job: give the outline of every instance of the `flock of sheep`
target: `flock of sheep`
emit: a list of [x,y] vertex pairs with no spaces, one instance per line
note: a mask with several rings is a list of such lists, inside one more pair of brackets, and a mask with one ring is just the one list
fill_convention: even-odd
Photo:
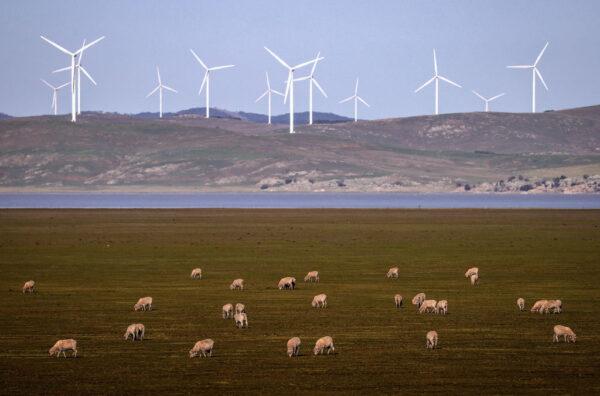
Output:
[[[448,314],[448,300],[426,299],[425,293],[417,293],[410,302],[417,307],[419,313]],[[222,307],[222,314],[223,320],[233,318],[238,328],[248,327],[248,320],[244,304],[238,302],[235,306],[229,302]],[[58,357],[62,354],[66,358],[66,351],[72,352],[72,356],[77,357],[77,342],[73,339],[64,339],[56,342],[49,351],[49,355]],[[531,307],[531,312],[543,313],[562,313],[562,300],[539,300]],[[197,341],[189,353],[190,358],[201,356],[206,357],[212,356],[214,342],[211,338]],[[561,336],[565,342],[576,342],[576,335],[571,328],[561,325],[555,325],[554,330],[553,342],[559,342]],[[316,341],[313,351],[314,355],[335,352],[333,339],[329,336],[324,336]],[[139,341],[143,340],[145,333],[145,326],[139,322],[128,326],[124,336],[125,340]],[[289,357],[298,356],[300,350],[301,340],[297,336],[287,340],[287,353]],[[151,310],[153,301],[152,297],[141,297],[134,306],[135,311],[142,311]],[[279,290],[294,290],[296,286],[296,277],[283,277],[278,284]],[[426,348],[433,349],[437,347],[438,341],[438,334],[434,329],[426,333]],[[479,270],[476,266],[467,270],[464,277],[468,278],[473,286],[479,283]],[[318,294],[313,299],[311,305],[315,308],[327,308],[327,294]],[[304,278],[304,282],[320,282],[318,271],[311,271]],[[235,279],[230,286],[230,290],[244,290],[244,279]],[[35,291],[35,282],[31,280],[25,283],[22,289],[23,293],[31,293]],[[399,278],[399,267],[393,267],[387,273],[386,278]],[[191,279],[202,279],[202,273],[201,268],[194,268],[191,273]],[[395,294],[394,301],[396,308],[401,308],[403,304],[403,297],[399,294]],[[520,311],[525,311],[525,302],[524,298],[517,298],[517,305]]]

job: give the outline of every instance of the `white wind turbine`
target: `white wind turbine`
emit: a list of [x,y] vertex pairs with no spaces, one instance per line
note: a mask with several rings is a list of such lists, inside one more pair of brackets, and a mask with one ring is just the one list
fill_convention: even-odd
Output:
[[192,49],[190,49],[191,53],[200,64],[205,70],[204,78],[203,78],[200,89],[198,94],[200,95],[205,86],[206,102],[206,118],[209,118],[210,114],[210,74],[212,71],[234,67],[234,65],[230,65],[218,66],[209,68],[197,55]]
[[289,103],[289,118],[290,116],[289,133],[295,133],[294,126],[294,82],[299,80],[294,80],[294,74],[295,70],[319,61],[325,58],[319,57],[310,61],[304,62],[300,64],[294,66],[290,66],[278,56],[268,48],[264,47],[266,51],[270,53],[274,58],[288,70],[288,75],[285,92],[284,99],[285,104],[289,95],[290,100]]
[[533,65],[523,65],[507,66],[507,68],[518,69],[532,69],[532,113],[536,113],[536,76],[539,78],[546,90],[549,90],[542,76],[537,67],[537,66],[550,42],[547,42],[539,54],[535,61]]
[[69,84],[68,82],[64,84],[57,87],[54,86],[49,83],[45,80],[41,78],[41,81],[53,90],[51,108],[53,109],[54,115],[57,115],[58,111],[57,112],[58,104],[58,97],[57,92],[64,87],[68,86]]
[[481,99],[485,102],[485,112],[489,112],[489,102],[490,102],[501,97],[505,95],[505,93],[502,93],[490,98],[486,98],[481,95],[477,92],[473,90],[472,92]]
[[99,38],[90,43],[83,46],[78,50],[74,52],[69,51],[52,41],[43,36],[40,36],[42,39],[61,51],[71,57],[71,64],[68,68],[71,72],[70,85],[71,83],[71,112],[72,116],[71,121],[76,123],[76,116],[77,112],[76,105],[76,101],[77,83],[75,79],[76,63],[76,58],[85,50],[94,45],[105,38],[105,35]]
[[[295,81],[309,80],[309,125],[313,125],[313,85],[316,86],[324,97],[327,98],[327,95],[314,76],[315,71],[318,61],[314,61],[310,74],[307,76],[296,79]],[[320,53],[319,51],[316,58],[320,58]]]
[[284,96],[284,94],[271,88],[270,83],[269,77],[267,72],[265,72],[266,76],[267,90],[259,97],[255,100],[255,104],[256,103],[262,99],[263,97],[267,96],[268,100],[268,123],[270,126],[271,122],[271,97],[273,93],[282,96]]
[[433,51],[434,69],[434,76],[417,89],[415,92],[416,93],[431,83],[435,81],[435,114],[438,115],[439,113],[439,80],[442,80],[457,87],[462,88],[460,85],[440,75],[439,75],[435,48]]
[[158,91],[159,93],[159,118],[162,118],[163,112],[163,89],[165,89],[172,92],[177,93],[177,91],[163,84],[161,78],[160,73],[158,65],[156,68],[157,72],[158,82],[158,86],[147,95],[146,98],[150,97],[152,95],[156,92]]
[[354,122],[357,122],[358,118],[358,101],[362,102],[362,103],[368,107],[370,107],[370,105],[360,97],[358,95],[358,89],[359,79],[357,78],[355,86],[355,90],[354,95],[340,101],[339,103],[343,103],[351,100],[354,99]]

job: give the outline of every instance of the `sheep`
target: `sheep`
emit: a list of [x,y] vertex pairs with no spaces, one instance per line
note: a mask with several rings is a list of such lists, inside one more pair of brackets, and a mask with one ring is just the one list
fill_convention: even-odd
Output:
[[56,354],[56,358],[60,357],[61,352],[65,358],[67,357],[65,351],[73,351],[72,357],[77,357],[77,344],[76,340],[72,339],[63,339],[57,341],[52,348],[49,349],[49,355],[52,356]]
[[289,357],[296,356],[300,355],[299,354],[300,349],[301,341],[299,337],[293,337],[287,341],[287,353]]
[[143,340],[145,333],[145,326],[140,323],[136,323],[138,324],[133,324],[129,325],[126,331],[124,336],[125,340],[128,340],[131,335],[131,337],[132,341],[139,340]]
[[524,311],[525,307],[525,300],[522,298],[518,298],[517,301],[517,305],[520,311]]
[[477,274],[472,274],[470,277],[470,279],[471,285],[475,285],[479,283],[479,275]]
[[236,279],[232,282],[230,286],[230,290],[244,290],[244,279],[243,279],[239,278],[241,279]]
[[539,311],[541,313],[548,313],[551,311],[554,313],[561,313],[562,309],[562,304],[561,300],[549,300],[544,304],[543,304]]
[[202,272],[201,268],[196,268],[192,270],[191,275],[191,279],[202,279]]
[[478,267],[474,267],[470,268],[466,271],[465,276],[466,278],[470,278],[471,276],[475,274],[478,275]]
[[245,305],[241,303],[237,303],[235,306],[235,313],[245,313]]
[[412,304],[417,306],[417,309],[419,309],[423,301],[425,301],[426,297],[426,294],[424,293],[418,293],[418,294],[414,296],[412,300]]
[[236,327],[241,328],[248,327],[247,313],[236,313],[234,316]]
[[28,280],[30,281],[25,282],[22,288],[22,293],[31,293],[35,292],[35,282],[32,280]]
[[313,350],[314,355],[323,354],[326,348],[327,352],[328,356],[331,352],[335,352],[335,350],[332,337],[328,336],[326,336],[317,340],[317,341]]
[[212,339],[205,339],[195,343],[193,347],[189,352],[189,357],[191,358],[196,357],[202,355],[203,358],[207,356],[212,357],[212,353],[214,342]]
[[226,304],[222,307],[222,315],[223,319],[227,319],[233,317],[233,315],[234,309],[232,304],[230,303]]
[[429,331],[426,335],[426,348],[429,349],[433,349],[437,347],[438,341],[438,334],[436,331],[432,330],[433,331]]
[[387,278],[398,278],[399,276],[399,268],[397,267],[393,267],[389,269],[386,275]]
[[143,297],[138,300],[138,301],[134,306],[134,310],[137,311],[141,310],[144,311],[148,310],[152,310],[152,305],[153,301],[152,297]]
[[441,313],[445,315],[447,314],[448,308],[448,304],[447,300],[441,300],[437,302],[436,306],[436,310],[438,314]]
[[319,294],[315,296],[314,297],[311,304],[313,308],[326,308],[327,306],[327,295],[325,294]]
[[399,294],[396,294],[394,297],[395,304],[396,308],[402,308],[403,304],[403,296]]
[[307,273],[307,274],[304,278],[304,282],[319,282],[320,280],[318,271],[311,271]]
[[572,330],[571,328],[566,326],[560,325],[555,325],[553,329],[554,331],[553,342],[559,342],[559,337],[562,336],[565,342],[576,342],[576,335]]
[[284,277],[279,281],[278,285],[278,289],[281,290],[287,289],[294,290],[296,285],[296,279],[293,277]]
[[424,313],[431,312],[436,313],[437,311],[436,304],[437,306],[437,301],[435,300],[427,300],[423,301],[419,308],[419,313]]
[[530,311],[533,313],[538,312],[542,309],[542,307],[549,301],[547,300],[539,300],[535,302]]

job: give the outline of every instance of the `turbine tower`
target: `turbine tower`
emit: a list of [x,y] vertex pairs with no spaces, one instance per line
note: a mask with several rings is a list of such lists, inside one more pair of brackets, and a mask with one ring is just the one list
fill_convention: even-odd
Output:
[[473,90],[472,92],[481,99],[485,102],[485,112],[489,112],[489,102],[490,102],[501,97],[505,95],[505,93],[502,93],[490,98],[486,98],[481,95],[477,92]]
[[[309,125],[313,125],[313,85],[316,86],[323,96],[327,99],[327,95],[314,76],[315,71],[318,61],[314,61],[310,74],[307,76],[296,79],[295,81],[309,80]],[[320,53],[319,51],[316,58],[320,58]]]
[[462,88],[460,85],[440,75],[439,75],[435,48],[433,51],[434,69],[434,76],[417,89],[415,92],[416,93],[431,83],[435,81],[435,114],[438,115],[439,113],[439,80],[442,80],[457,87]]
[[158,82],[158,86],[147,95],[146,98],[150,97],[152,95],[156,92],[158,91],[159,93],[159,118],[162,118],[163,110],[163,89],[165,89],[172,92],[177,93],[177,91],[163,84],[161,78],[160,73],[158,65],[156,68],[157,72]]
[[72,113],[71,121],[76,123],[76,116],[77,112],[76,105],[76,101],[77,83],[75,79],[76,63],[76,58],[85,50],[89,48],[105,38],[105,35],[99,38],[90,43],[83,46],[78,50],[74,52],[67,50],[61,46],[43,36],[40,36],[42,39],[62,52],[70,56],[71,60],[71,64],[68,68],[71,72],[70,85],[71,83],[71,115]]
[[210,118],[210,75],[211,71],[229,68],[234,67],[234,65],[230,65],[218,66],[209,68],[197,55],[192,49],[190,49],[191,53],[200,64],[205,70],[204,78],[203,78],[200,89],[198,94],[200,95],[204,87],[206,88],[205,92],[206,96],[206,118]]
[[358,101],[362,102],[362,103],[368,107],[370,107],[370,105],[360,97],[358,95],[358,88],[359,80],[358,77],[356,81],[354,95],[340,101],[339,103],[343,103],[351,100],[354,99],[354,122],[357,122],[358,118]]
[[58,111],[57,112],[58,102],[58,97],[57,92],[64,87],[68,86],[69,84],[68,82],[64,84],[57,87],[54,86],[49,83],[45,80],[41,78],[41,81],[53,90],[51,107],[53,110],[54,115],[57,115]]
[[273,93],[282,96],[284,96],[284,94],[271,88],[270,83],[269,76],[267,72],[265,72],[266,76],[267,90],[259,97],[255,100],[255,104],[256,103],[262,99],[263,97],[267,96],[268,100],[268,125],[272,124],[271,123],[271,102],[272,98],[271,97]]
[[536,113],[536,75],[538,79],[539,78],[546,90],[549,90],[542,76],[537,67],[537,66],[550,42],[547,42],[541,51],[533,64],[534,65],[523,65],[507,66],[507,68],[516,69],[532,69],[532,113]]
[[304,62],[294,66],[290,66],[272,51],[268,48],[264,47],[266,51],[270,53],[274,58],[288,70],[288,76],[286,85],[286,89],[284,97],[284,104],[290,96],[289,105],[289,133],[291,134],[295,133],[294,126],[294,74],[295,70],[300,68],[311,64],[323,59],[318,57],[310,61]]

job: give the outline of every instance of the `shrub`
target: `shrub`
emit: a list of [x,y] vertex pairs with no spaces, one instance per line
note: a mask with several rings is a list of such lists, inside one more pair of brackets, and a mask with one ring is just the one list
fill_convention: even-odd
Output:
[[471,186],[469,184],[465,184],[464,186],[464,190],[466,191],[470,191],[471,190]]

